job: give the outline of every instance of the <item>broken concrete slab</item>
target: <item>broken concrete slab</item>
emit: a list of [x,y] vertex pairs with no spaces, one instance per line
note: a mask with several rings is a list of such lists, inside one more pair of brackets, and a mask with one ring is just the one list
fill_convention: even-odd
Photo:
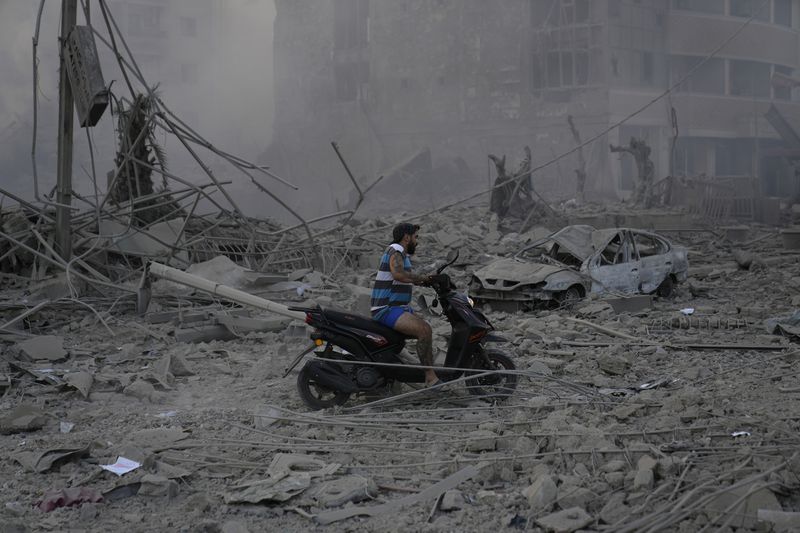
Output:
[[92,374],[84,371],[72,372],[65,374],[64,379],[67,384],[80,392],[84,398],[88,398],[92,386],[94,381]]
[[463,508],[465,504],[463,493],[459,490],[453,489],[444,493],[439,508],[442,511],[446,512],[458,510]]
[[765,524],[774,531],[779,532],[800,531],[800,512],[789,512],[765,509],[758,509],[757,514],[758,523]]
[[360,476],[347,476],[327,482],[321,486],[316,495],[316,499],[322,507],[338,507],[349,502],[357,503],[367,499],[373,499],[377,496],[378,490],[372,478]]
[[114,235],[115,237],[109,245],[109,249],[122,254],[151,258],[161,258],[174,257],[173,261],[177,260],[184,264],[189,262],[188,252],[184,250],[175,250],[170,246],[177,241],[179,247],[184,243],[183,238],[179,239],[184,223],[182,217],[158,223],[151,226],[146,230],[141,230],[132,225],[128,225],[103,217],[99,222],[101,235]]
[[636,471],[636,473],[633,482],[633,491],[646,490],[650,490],[653,488],[655,481],[654,473],[652,469],[646,469],[644,470],[640,469]]
[[30,471],[39,473],[45,472],[58,464],[88,456],[90,452],[90,446],[79,448],[51,448],[40,452],[34,451],[22,451],[12,455],[13,459]]
[[629,361],[623,357],[607,353],[602,353],[597,359],[598,367],[604,372],[611,375],[623,375],[629,370],[631,365]]
[[0,434],[8,434],[33,431],[39,430],[48,422],[49,418],[45,412],[35,406],[22,404],[9,411],[6,415],[0,418]]
[[528,487],[523,491],[523,495],[527,500],[532,511],[548,511],[551,507],[558,497],[558,488],[550,475],[541,475],[535,480],[533,484]]
[[126,386],[123,390],[123,394],[137,398],[143,401],[156,401],[159,396],[153,385],[146,381],[139,379]]
[[583,509],[579,507],[573,507],[537,519],[536,523],[547,530],[556,533],[569,533],[583,528],[590,524],[594,519]]
[[473,452],[492,451],[496,448],[497,444],[498,435],[492,431],[482,430],[477,430],[470,433],[469,436],[470,440],[468,446],[469,451]]
[[26,358],[31,361],[46,361],[53,362],[62,360],[66,358],[68,353],[63,347],[64,340],[61,336],[44,335],[38,336],[20,343],[16,346],[20,353]]
[[756,482],[752,482],[723,493],[712,500],[706,507],[706,512],[712,522],[719,524],[726,523],[729,527],[751,529],[755,526],[759,510],[774,511],[783,511],[782,507],[773,492]]

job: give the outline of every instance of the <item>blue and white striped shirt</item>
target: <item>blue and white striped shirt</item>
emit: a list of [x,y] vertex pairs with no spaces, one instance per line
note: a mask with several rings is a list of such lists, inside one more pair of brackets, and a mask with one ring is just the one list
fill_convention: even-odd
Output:
[[394,279],[391,272],[390,263],[390,259],[393,254],[397,252],[401,253],[403,257],[403,267],[405,271],[410,272],[412,267],[411,262],[402,245],[393,242],[382,255],[372,291],[371,300],[371,311],[373,316],[382,309],[388,306],[397,306],[408,305],[411,301],[413,283],[408,283],[400,282]]

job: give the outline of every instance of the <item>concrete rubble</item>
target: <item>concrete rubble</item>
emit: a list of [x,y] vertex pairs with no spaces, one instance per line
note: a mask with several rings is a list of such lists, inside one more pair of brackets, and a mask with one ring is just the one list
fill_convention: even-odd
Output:
[[[788,528],[796,522],[800,470],[798,346],[792,333],[800,286],[796,252],[784,252],[779,233],[743,248],[764,261],[763,269],[743,269],[733,262],[734,245],[702,229],[670,233],[670,238],[689,249],[690,277],[670,298],[649,298],[647,304],[615,310],[606,297],[590,297],[572,307],[513,313],[490,311],[490,319],[505,337],[519,367],[531,372],[508,402],[497,407],[471,398],[458,388],[427,399],[369,406],[375,398],[352,399],[340,412],[306,413],[291,377],[279,377],[288,360],[308,343],[303,322],[165,281],[153,281],[146,314],[90,291],[79,297],[24,302],[31,289],[58,277],[57,271],[34,282],[4,274],[0,321],[13,324],[4,329],[0,373],[10,376],[2,397],[2,445],[18,459],[0,463],[5,519],[34,524],[49,490],[91,488],[105,499],[52,511],[64,528],[92,506],[92,527],[110,527],[124,514],[136,513],[145,525],[155,516],[169,516],[201,497],[209,503],[193,510],[193,519],[257,530],[264,519],[280,530],[307,529],[310,520],[400,531],[432,525],[441,529],[504,528],[511,522],[552,531],[611,529],[634,531],[664,523],[668,529],[694,530],[707,526]],[[222,255],[210,262],[198,261],[189,271],[281,305],[322,302],[363,312],[374,269],[369,261],[354,261],[332,273],[312,267],[259,272]],[[452,273],[461,288],[488,253],[511,253],[517,241],[499,236],[493,240],[490,216],[444,210],[421,219],[422,231],[468,225],[475,234],[456,242],[463,254]],[[490,464],[427,499],[409,501],[401,507],[379,507],[422,492],[479,459]],[[143,467],[119,480],[97,468],[121,456],[140,460]],[[365,219],[338,231],[383,240],[386,227]],[[438,242],[420,248],[415,263],[426,269],[448,250]],[[315,466],[296,469],[274,460],[287,450],[312,458]],[[228,333],[191,340],[184,332],[224,326]],[[439,317],[429,315],[439,348],[449,330]],[[364,244],[372,260],[379,247]],[[349,505],[360,512],[335,515]]]

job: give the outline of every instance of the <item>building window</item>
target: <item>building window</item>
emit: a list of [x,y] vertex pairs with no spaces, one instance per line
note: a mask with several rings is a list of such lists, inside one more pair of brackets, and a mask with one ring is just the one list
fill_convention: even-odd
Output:
[[535,90],[540,90],[544,88],[564,88],[586,86],[589,81],[589,55],[588,50],[554,50],[545,54],[533,53],[531,64],[531,87]]
[[[686,92],[725,95],[725,59],[713,58],[705,62],[696,70],[678,87],[679,91]],[[670,57],[672,83],[676,83],[687,75],[702,59],[701,57],[675,55]]]
[[[775,99],[782,100],[791,100],[791,86],[787,84],[783,85],[777,84],[773,84],[773,95]],[[774,65],[774,70],[776,74],[780,74],[788,77],[792,77],[792,70],[791,68],[778,65]]]
[[775,24],[792,27],[793,10],[792,9],[792,0],[774,0],[773,13],[773,21]]
[[690,11],[695,12],[712,14],[725,15],[725,0],[673,0],[673,7],[678,10]]
[[771,74],[771,65],[761,62],[738,60],[730,60],[730,87],[731,95],[764,98],[769,98],[771,94],[771,86],[770,82]]
[[180,32],[183,37],[197,37],[197,22],[195,18],[191,17],[180,17],[179,22]]
[[534,30],[531,58],[531,90],[537,91],[547,88],[553,89],[586,86],[590,83],[589,64],[590,53],[599,51],[600,33],[594,32],[589,24],[591,19],[591,3],[587,0],[530,0],[531,25]]
[[748,18],[753,17],[757,20],[766,22],[770,22],[770,2],[765,2],[762,0],[730,0],[730,14],[733,16],[744,17]]
[[578,24],[588,24],[591,17],[591,5],[589,0],[530,0],[531,26],[535,28],[542,27],[559,27],[570,26]]

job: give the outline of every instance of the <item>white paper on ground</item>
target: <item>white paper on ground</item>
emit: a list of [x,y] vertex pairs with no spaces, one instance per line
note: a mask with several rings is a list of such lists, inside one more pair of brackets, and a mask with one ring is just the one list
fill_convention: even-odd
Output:
[[120,476],[138,468],[142,465],[135,461],[122,457],[118,456],[117,460],[114,464],[108,465],[100,465],[101,468],[116,474],[116,475]]

